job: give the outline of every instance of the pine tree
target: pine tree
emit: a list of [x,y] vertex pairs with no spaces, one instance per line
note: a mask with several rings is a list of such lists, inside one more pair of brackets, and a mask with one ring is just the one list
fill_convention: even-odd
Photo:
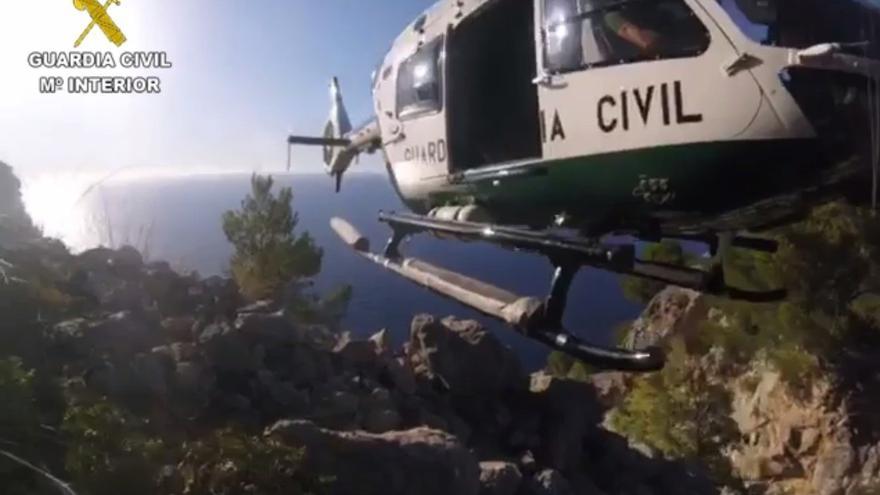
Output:
[[293,192],[289,187],[282,188],[277,196],[272,192],[274,181],[271,176],[264,177],[254,174],[251,179],[251,193],[242,201],[240,210],[226,212],[223,217],[223,231],[236,250],[231,261],[231,271],[242,292],[247,297],[254,300],[275,296],[287,284],[316,275],[320,270],[323,253],[307,232],[298,235],[294,232],[298,223],[298,216],[292,209]]

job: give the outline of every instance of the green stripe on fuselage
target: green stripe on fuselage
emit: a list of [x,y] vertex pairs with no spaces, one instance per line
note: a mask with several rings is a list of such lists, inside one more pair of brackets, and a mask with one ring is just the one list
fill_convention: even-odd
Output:
[[[727,211],[766,197],[798,189],[807,184],[823,164],[816,140],[798,140],[734,141],[697,143],[650,148],[579,157],[554,161],[519,164],[506,168],[506,175],[496,172],[484,172],[480,169],[465,172],[459,183],[431,197],[429,207],[451,204],[478,203],[490,209],[501,222],[543,222],[562,212],[577,220],[587,220],[610,215],[653,215],[672,213],[690,216],[705,216]],[[515,174],[524,170],[530,173]]]

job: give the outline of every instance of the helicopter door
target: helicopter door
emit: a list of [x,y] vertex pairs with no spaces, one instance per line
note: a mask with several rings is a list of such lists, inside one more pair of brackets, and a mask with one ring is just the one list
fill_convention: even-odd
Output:
[[536,69],[534,38],[534,9],[530,2],[505,0],[490,2],[481,10],[465,19],[451,31],[448,42],[447,73],[448,95],[448,128],[452,170],[463,170],[486,165],[541,157],[541,149],[537,89],[532,83]]
[[540,71],[535,81],[538,86],[543,128],[543,149],[545,160],[692,143],[709,143],[742,138],[761,108],[762,95],[758,84],[749,69],[729,70],[740,54],[697,0],[534,0],[537,9],[536,26]]

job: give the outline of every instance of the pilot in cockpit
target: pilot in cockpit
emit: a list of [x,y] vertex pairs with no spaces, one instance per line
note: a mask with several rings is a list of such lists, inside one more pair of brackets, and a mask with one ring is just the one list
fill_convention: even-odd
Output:
[[675,56],[679,53],[692,53],[705,45],[705,31],[683,0],[630,1],[610,0],[546,0],[548,9],[546,20],[548,28],[547,51],[551,69],[569,69]]

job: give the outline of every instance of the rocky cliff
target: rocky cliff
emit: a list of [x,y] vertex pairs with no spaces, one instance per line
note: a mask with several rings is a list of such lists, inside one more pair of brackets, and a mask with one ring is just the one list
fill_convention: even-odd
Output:
[[[717,437],[703,444],[715,447],[713,452],[690,451],[692,460],[705,464],[722,463],[728,492],[781,494],[785,493],[831,495],[880,493],[880,445],[876,437],[876,378],[860,381],[858,386],[853,385],[852,374],[876,376],[877,353],[866,348],[858,355],[852,354],[845,366],[820,365],[818,372],[793,380],[783,367],[785,361],[769,359],[765,348],[745,359],[734,359],[730,354],[736,350],[726,342],[714,342],[707,350],[704,344],[705,332],[734,328],[735,315],[726,311],[724,303],[687,290],[667,288],[655,297],[642,316],[632,327],[627,339],[628,345],[637,346],[660,343],[671,351],[671,367],[663,372],[662,383],[673,398],[682,388],[692,402],[688,414],[676,414],[679,429],[696,422],[703,425],[713,422],[728,426],[712,431]],[[613,374],[598,374],[590,379],[602,390],[605,403],[611,407],[608,424],[615,424],[619,430],[664,447],[663,442],[629,417],[651,379]],[[654,414],[669,414],[670,408],[658,401],[641,410],[646,419]],[[717,393],[701,396],[702,392],[714,386]],[[812,353],[803,352],[807,359],[817,358]],[[670,369],[676,367],[682,372],[677,376]],[[702,407],[708,411],[702,415],[696,414]]]
[[[321,488],[328,493],[602,494],[804,493],[821,494],[873,494],[880,480],[880,444],[874,436],[871,381],[856,389],[840,367],[797,382],[759,351],[747,359],[732,359],[730,344],[705,346],[706,326],[734,328],[736,317],[715,301],[692,291],[669,288],[657,295],[627,336],[629,346],[666,345],[671,363],[662,373],[645,376],[599,373],[577,380],[524,371],[516,356],[476,322],[422,315],[414,317],[408,340],[396,348],[384,329],[364,339],[295,317],[279,300],[246,304],[230,279],[176,273],[164,262],[145,262],[134,248],[96,249],[74,256],[58,243],[39,239],[23,250],[2,250],[10,278],[0,286],[0,340],[6,355],[15,354],[47,380],[63,383],[68,405],[104,399],[149,425],[153,433],[192,442],[232,424],[259,433],[260,441],[306,449],[302,469],[329,482]],[[156,467],[164,482],[149,493],[185,493],[188,466],[182,461]],[[846,368],[852,374],[871,375],[873,354],[866,350]],[[65,427],[45,417],[43,427],[63,431]]]
[[6,493],[115,495],[123,485],[130,495],[244,493],[549,495],[773,494],[866,495],[880,493],[880,417],[877,413],[878,313],[880,301],[871,298],[880,261],[874,217],[831,207],[796,234],[807,249],[788,247],[781,254],[782,266],[794,274],[784,285],[795,289],[790,303],[742,306],[671,287],[656,295],[624,337],[630,348],[659,344],[668,350],[669,364],[661,373],[639,376],[597,372],[571,360],[528,375],[514,354],[476,322],[416,315],[403,346],[395,346],[384,329],[365,339],[350,335],[312,310],[304,314],[294,291],[276,299],[247,303],[232,279],[176,273],[166,262],[147,262],[135,248],[96,249],[74,256],[61,243],[39,237],[21,206],[19,181],[0,163],[0,419],[0,484]]
[[10,247],[25,240],[31,239],[40,236],[25,210],[21,195],[21,181],[15,176],[11,167],[0,161],[0,246]]
[[[302,322],[277,300],[245,304],[231,279],[177,274],[166,263],[145,262],[134,248],[95,249],[73,257],[59,244],[43,240],[31,243],[26,250],[3,250],[13,281],[0,288],[11,303],[0,308],[5,315],[16,315],[0,324],[0,332],[7,354],[14,354],[46,380],[64,384],[68,412],[54,414],[69,421],[73,405],[109,401],[155,435],[192,442],[228,425],[263,432],[259,441],[305,448],[304,470],[327,482],[325,492],[342,494],[518,494],[715,493],[714,485],[691,464],[663,459],[601,426],[605,412],[592,384],[525,372],[515,355],[476,322],[416,315],[407,340],[400,348],[393,346],[385,330],[363,340],[319,324]],[[192,486],[192,471],[185,461],[159,465],[150,480],[163,479],[152,493],[185,493],[181,487]],[[47,421],[44,426],[54,431],[70,428]],[[112,433],[126,435],[126,427]]]

